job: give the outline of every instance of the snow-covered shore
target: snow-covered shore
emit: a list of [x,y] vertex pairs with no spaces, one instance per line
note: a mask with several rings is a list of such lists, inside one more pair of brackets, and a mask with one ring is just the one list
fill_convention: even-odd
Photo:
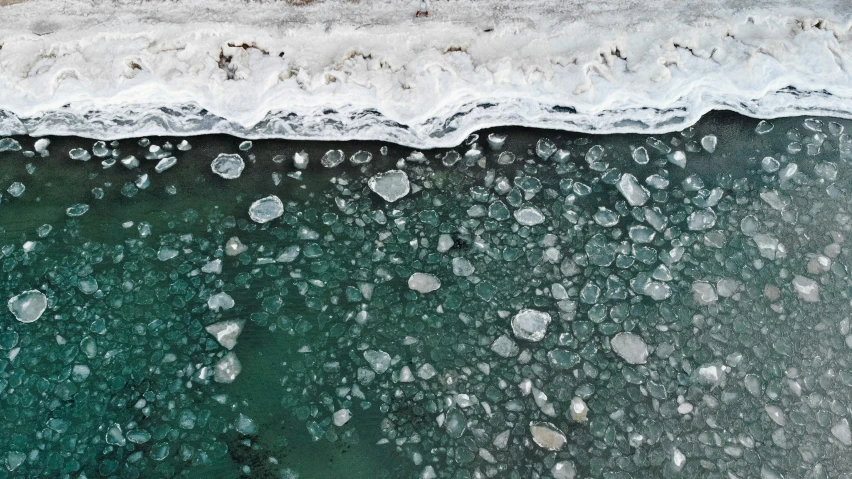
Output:
[[683,128],[711,109],[727,109],[762,118],[802,114],[852,117],[852,19],[842,2],[820,0],[803,9],[788,0],[767,5],[755,2],[571,2],[515,0],[433,0],[430,20],[414,20],[415,2],[396,0],[373,4],[326,0],[299,6],[278,2],[195,1],[103,2],[32,0],[0,8],[0,134],[70,134],[107,139],[145,135],[227,133],[249,138],[276,137],[299,139],[376,139],[422,148],[456,145],[473,130],[500,125],[515,125],[592,132],[660,132]]

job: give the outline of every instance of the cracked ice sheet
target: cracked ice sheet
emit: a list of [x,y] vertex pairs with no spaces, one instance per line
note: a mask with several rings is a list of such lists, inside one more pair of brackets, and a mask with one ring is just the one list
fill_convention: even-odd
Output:
[[841,3],[824,0],[802,9],[791,1],[778,2],[771,11],[736,2],[683,5],[674,1],[628,2],[482,1],[446,8],[434,4],[434,19],[414,22],[411,1],[401,0],[365,5],[329,0],[296,7],[269,1],[236,5],[229,1],[199,1],[130,3],[33,0],[1,8],[4,21],[0,31],[0,134],[73,134],[107,139],[141,135],[227,133],[250,138],[275,137],[298,139],[378,139],[423,148],[456,145],[471,131],[503,124],[594,132],[655,132],[681,129],[712,109],[731,109],[747,115],[768,118],[806,113],[852,117],[852,21],[843,12]]

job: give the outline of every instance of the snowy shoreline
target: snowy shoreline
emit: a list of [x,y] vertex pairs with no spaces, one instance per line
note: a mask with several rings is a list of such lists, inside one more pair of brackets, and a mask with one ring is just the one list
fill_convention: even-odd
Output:
[[496,0],[454,9],[455,16],[414,22],[407,13],[411,3],[392,0],[384,16],[366,15],[347,22],[292,20],[292,15],[346,14],[354,6],[334,0],[298,7],[269,3],[254,4],[230,18],[234,23],[214,23],[225,4],[212,1],[209,13],[191,17],[192,2],[166,3],[175,16],[199,21],[185,24],[143,14],[146,3],[129,10],[124,2],[93,7],[71,1],[34,0],[0,8],[9,21],[0,28],[0,135],[73,135],[103,139],[156,135],[232,134],[240,137],[330,140],[382,140],[419,148],[456,146],[473,130],[508,125],[601,133],[657,133],[682,129],[712,110],[731,110],[751,117],[768,118],[799,115],[852,116],[852,20],[831,2],[817,2],[807,10],[784,5],[768,11],[735,4],[688,10],[671,2],[657,2],[645,11],[671,11],[670,17],[653,19],[631,14],[633,6],[580,19],[545,11],[555,5],[542,1],[497,17],[483,14],[481,9],[503,5]]

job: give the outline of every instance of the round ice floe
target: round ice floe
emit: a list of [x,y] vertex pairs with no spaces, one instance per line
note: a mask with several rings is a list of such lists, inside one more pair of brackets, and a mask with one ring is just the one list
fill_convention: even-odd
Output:
[[325,153],[321,159],[321,164],[327,168],[331,168],[337,166],[342,163],[345,157],[342,150],[330,150]]
[[610,343],[614,351],[627,362],[631,364],[646,364],[648,353],[647,345],[641,337],[632,333],[624,332],[616,335],[611,339]]
[[333,414],[333,422],[335,426],[340,427],[346,424],[351,418],[351,414],[350,410],[346,409],[340,409]]
[[544,216],[538,208],[532,207],[524,207],[514,212],[514,217],[519,224],[526,226],[532,226],[540,224],[544,222]]
[[39,319],[46,309],[47,303],[47,298],[42,292],[35,290],[31,290],[20,293],[8,300],[8,307],[17,320],[23,323],[30,323]]
[[554,479],[574,479],[576,474],[574,466],[570,461],[562,461],[556,463],[551,469],[551,473]]
[[434,291],[440,288],[441,286],[440,280],[436,277],[430,274],[422,273],[417,272],[411,275],[408,281],[409,288],[424,294]]
[[567,439],[563,432],[551,423],[544,422],[530,423],[530,432],[535,443],[545,449],[556,451],[561,450],[567,441]]
[[223,154],[218,155],[211,164],[211,168],[214,173],[226,179],[234,179],[239,178],[242,172],[245,167],[245,163],[241,156],[237,154]]
[[255,222],[263,224],[279,217],[283,215],[284,210],[282,201],[276,195],[271,195],[251,203],[249,211],[249,216]]
[[359,165],[363,164],[370,163],[372,159],[372,154],[368,152],[361,150],[353,154],[350,158],[350,162],[355,165]]
[[388,202],[395,202],[410,193],[410,184],[406,173],[400,170],[389,170],[389,171],[375,175],[368,180],[368,185],[371,190]]
[[547,313],[530,309],[523,309],[513,317],[511,324],[515,336],[521,339],[534,342],[542,340],[546,334],[547,327],[551,320],[551,316]]

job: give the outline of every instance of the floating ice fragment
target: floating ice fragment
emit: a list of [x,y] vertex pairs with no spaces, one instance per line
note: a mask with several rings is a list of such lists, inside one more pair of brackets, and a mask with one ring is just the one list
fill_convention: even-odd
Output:
[[686,168],[686,154],[682,151],[676,151],[668,156],[668,161],[676,166],[680,168]]
[[644,146],[640,146],[633,150],[632,155],[633,160],[638,164],[644,165],[649,163],[649,156],[647,151]]
[[191,150],[192,147],[187,140],[183,140],[178,144],[177,149],[180,151],[187,151]]
[[819,285],[813,280],[804,276],[799,275],[795,275],[792,284],[795,290],[803,301],[808,302],[819,302]]
[[551,469],[551,474],[553,477],[553,479],[574,479],[576,474],[574,466],[572,462],[568,461],[560,461],[553,465]]
[[635,334],[627,332],[623,332],[616,335],[611,339],[610,343],[614,351],[627,362],[631,364],[646,364],[648,353],[647,345],[641,337]]
[[519,224],[526,226],[534,226],[544,222],[544,216],[538,208],[531,206],[519,209],[514,212],[514,217]]
[[663,154],[667,154],[671,152],[671,148],[660,140],[654,137],[648,137],[645,143],[658,151]]
[[454,150],[450,150],[443,156],[442,161],[442,165],[449,167],[453,166],[461,160],[461,155]]
[[69,151],[69,156],[72,160],[81,161],[89,161],[91,158],[91,156],[87,150],[79,148],[75,148]]
[[625,173],[620,178],[616,186],[618,190],[625,198],[631,206],[642,206],[649,200],[650,195],[647,189],[640,185],[635,177],[631,174]]
[[202,267],[201,271],[205,273],[219,274],[222,270],[222,263],[221,259],[216,259],[209,262]]
[[469,276],[475,272],[475,267],[466,258],[458,257],[452,259],[452,266],[454,275],[464,277]]
[[845,418],[839,422],[832,427],[831,430],[832,435],[841,442],[844,446],[852,446],[852,431],[850,431],[850,426],[848,420]]
[[66,209],[66,214],[70,217],[77,217],[81,216],[86,213],[89,209],[89,205],[85,204],[74,204]]
[[321,159],[321,165],[327,168],[331,168],[337,166],[342,163],[345,157],[342,150],[330,150],[325,153]]
[[251,149],[253,145],[252,141],[247,140],[240,143],[239,147],[238,147],[240,151],[247,151]]
[[765,258],[772,260],[786,256],[786,249],[782,243],[780,243],[778,239],[766,233],[758,233],[751,236],[758,248],[760,255]]
[[545,449],[555,451],[561,450],[567,441],[567,439],[563,432],[551,423],[543,422],[534,422],[530,424],[530,432],[535,443],[539,446]]
[[340,427],[346,424],[352,417],[351,413],[349,409],[341,409],[333,413],[333,422],[335,426]]
[[449,435],[454,438],[460,438],[465,432],[467,425],[467,420],[463,412],[456,408],[452,408],[447,412],[444,425]]
[[[50,140],[45,138],[41,138],[35,142],[34,147],[35,152],[39,154],[39,155],[43,157],[48,157],[49,153],[47,149],[51,142]],[[0,151],[3,151],[1,145],[0,147]]]
[[372,154],[366,151],[358,151],[350,157],[350,163],[354,165],[360,165],[370,163],[372,159]]
[[708,305],[716,302],[718,298],[716,291],[710,283],[699,281],[693,282],[692,288],[696,302],[702,305]]
[[249,248],[243,244],[238,237],[232,237],[226,242],[225,249],[225,254],[229,256],[236,256],[246,251]]
[[249,215],[252,220],[261,224],[266,223],[283,215],[284,209],[282,201],[276,195],[271,195],[251,203],[249,210]]
[[514,163],[516,157],[514,153],[508,151],[500,153],[496,162],[500,165],[506,165]]
[[18,141],[12,138],[0,138],[0,152],[13,151],[21,151],[21,146]]
[[523,309],[513,317],[511,324],[515,336],[521,339],[534,342],[540,341],[545,337],[547,328],[551,320],[551,316],[547,313],[531,309]]
[[505,358],[517,356],[519,352],[519,348],[515,342],[512,339],[505,335],[501,335],[491,344],[491,350],[498,355]]
[[363,353],[364,358],[375,373],[380,374],[384,373],[390,366],[391,362],[391,358],[389,354],[380,350],[368,350]]
[[234,352],[229,352],[217,362],[214,368],[214,381],[221,383],[232,383],[241,372],[241,364]]
[[92,153],[97,157],[101,158],[105,157],[109,154],[110,150],[109,149],[104,141],[97,141],[93,146]]
[[549,158],[554,154],[556,150],[556,146],[549,138],[543,138],[537,141],[536,148],[536,152],[537,156],[543,160],[547,160]]
[[224,292],[220,292],[210,296],[207,302],[209,309],[214,310],[212,311],[226,310],[230,309],[234,307],[235,303],[231,296]]
[[155,170],[157,173],[161,173],[169,169],[174,166],[177,162],[177,158],[173,156],[167,157],[160,160],[155,167]]
[[430,379],[435,376],[437,372],[433,366],[429,363],[425,363],[418,369],[417,374],[421,379],[426,380]]
[[709,153],[714,153],[717,145],[717,137],[711,134],[703,137],[701,141],[702,148]]
[[375,175],[368,180],[368,185],[371,190],[388,202],[394,202],[409,194],[410,190],[410,186],[408,176],[404,171],[398,170],[389,170],[389,171]]
[[296,169],[303,170],[307,168],[309,161],[309,157],[308,153],[304,151],[301,151],[294,154],[293,162]]
[[766,405],[765,410],[769,417],[777,424],[782,427],[786,425],[786,417],[783,411],[779,407],[772,405]]
[[692,212],[687,219],[687,226],[689,230],[696,231],[702,231],[714,228],[716,221],[716,214],[710,209],[703,209]]
[[762,119],[756,126],[755,131],[758,135],[766,134],[772,131],[774,127],[774,125]]
[[121,160],[122,165],[126,167],[128,169],[133,169],[139,166],[139,160],[134,156],[131,155],[126,157]]
[[205,328],[207,332],[214,336],[221,346],[225,347],[226,349],[231,350],[236,346],[238,336],[242,333],[246,320],[227,320],[216,323],[210,325]]
[[46,309],[47,303],[47,297],[41,292],[37,290],[29,290],[21,293],[8,300],[7,306],[17,320],[23,323],[31,323],[39,319]]
[[7,191],[14,197],[20,197],[25,191],[26,187],[22,183],[18,182],[13,182],[9,187]]
[[575,397],[571,400],[570,407],[570,413],[572,420],[579,422],[583,422],[587,421],[587,417],[589,410],[587,405],[582,398]]
[[126,440],[122,432],[121,428],[119,424],[112,424],[108,429],[106,433],[105,440],[107,444],[114,445],[122,447],[126,444]]
[[225,179],[234,179],[239,178],[245,167],[245,163],[242,157],[238,154],[229,154],[221,153],[211,162],[211,168],[214,173]]
[[507,135],[501,135],[496,133],[492,133],[488,135],[487,140],[489,146],[492,150],[496,151],[500,150],[503,146],[507,138]]
[[417,272],[412,274],[408,280],[408,284],[409,288],[424,294],[437,290],[441,287],[441,283],[439,279],[431,274]]

